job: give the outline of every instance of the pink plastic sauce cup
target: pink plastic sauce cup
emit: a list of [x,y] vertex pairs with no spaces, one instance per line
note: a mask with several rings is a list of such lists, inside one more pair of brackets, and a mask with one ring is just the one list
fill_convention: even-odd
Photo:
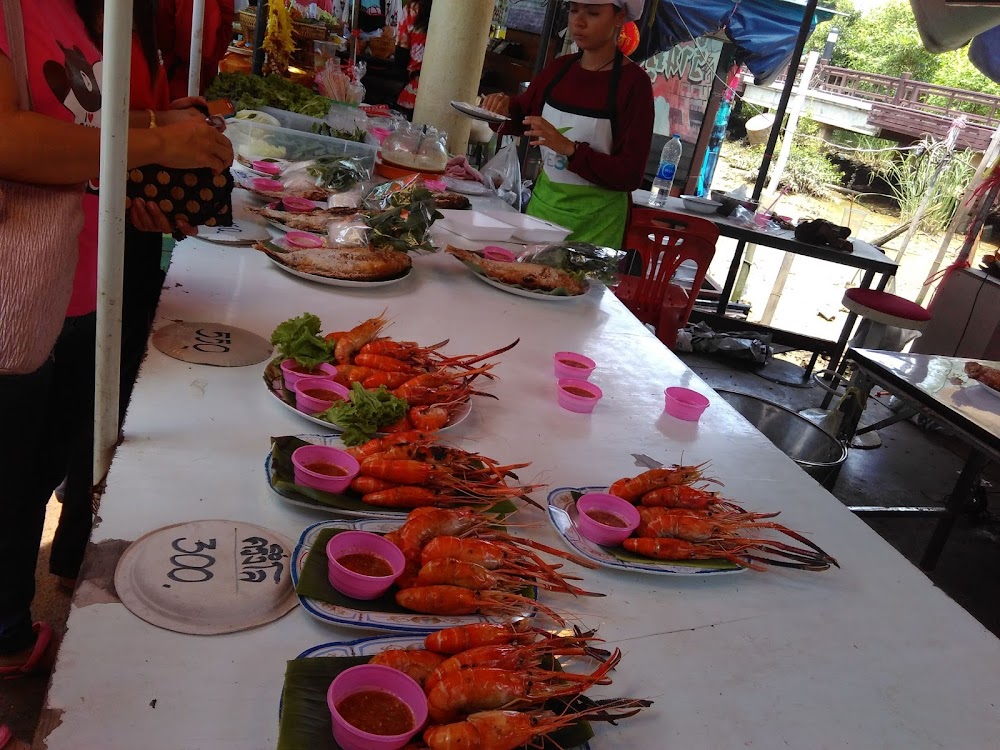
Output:
[[554,356],[554,373],[557,378],[564,379],[575,379],[588,380],[597,364],[591,359],[581,354],[570,352],[557,352]]
[[[327,544],[328,576],[331,585],[345,595],[356,599],[371,600],[382,596],[402,573],[405,567],[406,560],[402,552],[396,545],[377,534],[361,531],[345,531],[333,536]],[[376,555],[386,561],[392,569],[392,576],[369,576],[350,570],[339,563],[338,559],[347,555],[360,553]]]
[[256,170],[272,176],[277,176],[281,171],[281,166],[277,163],[264,160],[252,161],[252,167]]
[[[637,509],[627,501],[606,493],[587,493],[578,499],[576,505],[578,514],[577,526],[581,534],[589,540],[603,546],[615,546],[620,544],[633,533],[640,523],[640,515]],[[611,514],[621,520],[624,526],[610,525],[597,520],[587,513],[596,512]]]
[[[339,383],[328,377],[300,377],[290,389],[295,395],[297,410],[313,415],[327,410],[337,401],[350,399],[350,390]],[[322,397],[312,392],[325,391],[335,394],[334,398]]]
[[[573,379],[559,379],[557,383],[557,398],[559,405],[570,411],[580,413],[588,413],[592,412],[598,401],[603,397],[603,393],[599,387],[585,380]],[[585,396],[580,393],[589,394]]]
[[375,127],[377,128],[371,128],[369,132],[377,141],[380,145],[391,133],[390,129]]
[[279,181],[268,178],[258,177],[252,180],[252,185],[255,190],[270,192],[278,192],[284,190],[284,185]]
[[325,241],[320,237],[307,232],[299,231],[290,231],[285,234],[285,241],[290,246],[307,249],[322,247]]
[[290,212],[299,213],[307,213],[313,211],[318,205],[313,201],[305,198],[294,196],[288,196],[280,201],[282,209]]
[[442,192],[446,191],[448,186],[443,180],[425,179],[424,184],[427,189],[434,192]]
[[699,392],[683,387],[670,387],[664,390],[665,398],[665,409],[668,414],[681,420],[697,422],[702,414],[709,405],[709,399]]
[[[344,492],[360,471],[360,466],[357,460],[345,451],[331,446],[317,445],[305,445],[295,450],[292,455],[295,483],[301,485],[336,494]],[[337,465],[346,472],[341,476],[334,476],[316,471],[309,467],[320,463]]]
[[[419,684],[403,672],[383,665],[363,664],[345,670],[335,678],[328,688],[327,701],[331,714],[334,739],[343,750],[398,750],[407,744],[423,727],[427,720],[428,712],[427,698]],[[393,695],[409,707],[413,717],[413,729],[407,733],[396,735],[377,735],[361,731],[346,721],[340,714],[337,707],[346,698],[357,692],[379,690]]]
[[295,359],[290,358],[282,361],[280,367],[282,374],[284,386],[287,390],[291,391],[296,382],[302,378],[307,377],[320,377],[329,379],[335,377],[337,373],[336,367],[331,364],[326,363],[322,363],[317,367],[310,371],[306,371],[298,363]]
[[485,259],[501,262],[516,262],[516,256],[513,252],[505,248],[498,246],[488,246],[483,249],[482,254]]

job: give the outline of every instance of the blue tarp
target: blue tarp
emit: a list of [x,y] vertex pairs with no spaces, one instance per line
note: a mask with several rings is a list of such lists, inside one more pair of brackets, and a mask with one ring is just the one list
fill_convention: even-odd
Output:
[[[745,64],[754,75],[758,85],[766,85],[780,74],[789,62],[803,17],[804,3],[799,0],[659,0],[655,13],[650,19],[650,26],[641,29],[640,46],[635,57],[645,59],[680,43],[721,31],[739,50],[737,60]],[[830,18],[834,14],[818,8],[812,24]]]

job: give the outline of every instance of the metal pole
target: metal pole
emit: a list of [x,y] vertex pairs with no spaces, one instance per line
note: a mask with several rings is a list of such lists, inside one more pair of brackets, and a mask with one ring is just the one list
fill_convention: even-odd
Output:
[[[768,192],[773,193],[777,192],[780,179],[787,164],[801,112],[807,99],[812,76],[819,58],[819,52],[811,51],[808,56],[800,82],[799,88],[789,109],[787,125],[785,129],[780,151],[767,188]],[[775,124],[779,124],[781,120],[776,120]]]
[[263,44],[266,34],[266,30],[268,15],[268,0],[258,0],[257,6],[253,45],[252,74],[260,76],[262,72],[264,60],[264,53]]
[[548,0],[546,10],[543,26],[540,38],[540,42],[533,70],[534,77],[540,73],[546,64],[553,29],[558,8],[558,0]]
[[203,52],[204,22],[205,0],[194,0],[192,11],[192,34],[189,59],[188,96],[194,97],[200,94],[200,77]]
[[758,201],[763,190],[769,167],[773,157],[775,147],[781,128],[781,124],[789,102],[794,84],[795,76],[806,42],[811,31],[812,20],[819,0],[806,0],[803,18],[789,64],[788,72],[775,114],[775,119],[771,129],[757,178],[750,200]]
[[102,84],[102,116],[100,174],[102,178],[99,200],[98,271],[96,330],[94,456],[93,461],[95,483],[99,483],[110,467],[119,430],[119,396],[125,220],[123,208],[126,200],[125,179],[127,171],[127,151],[132,30],[132,0],[106,0],[104,22],[104,54]]

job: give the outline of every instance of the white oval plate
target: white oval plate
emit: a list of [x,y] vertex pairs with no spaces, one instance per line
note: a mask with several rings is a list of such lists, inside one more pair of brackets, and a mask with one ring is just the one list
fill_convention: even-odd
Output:
[[[387,510],[372,505],[369,511],[357,511],[334,508],[318,502],[284,494],[272,486],[273,462],[273,450],[268,452],[264,462],[265,480],[270,490],[287,503],[309,509],[346,517],[402,522],[409,516],[407,511],[400,512]],[[311,444],[330,446],[342,449],[345,448],[338,435],[298,434],[294,436]]]
[[476,105],[455,100],[451,100],[451,106],[464,115],[471,118],[497,124],[509,121],[510,118],[490,111]]
[[386,650],[397,649],[423,648],[425,637],[409,635],[386,635],[359,639],[347,642],[332,642],[314,646],[302,652],[297,658],[344,657],[356,657],[373,656]]
[[[354,628],[385,630],[400,632],[429,633],[443,628],[475,623],[503,623],[511,618],[480,615],[454,616],[442,616],[402,613],[366,612],[319,601],[308,597],[298,596],[299,600],[306,611],[321,622]],[[351,521],[324,521],[309,526],[302,534],[292,554],[291,566],[292,582],[296,587],[307,556],[320,531],[327,528],[362,530],[377,533],[386,533],[400,527],[400,522],[366,520]],[[534,610],[524,609],[517,617],[534,617]]]
[[[271,388],[268,389],[272,396],[284,407],[300,417],[329,430],[338,433],[342,432],[342,429],[336,425],[317,418],[318,417],[301,412],[292,405],[287,403],[282,397]],[[459,425],[468,417],[472,410],[471,401],[467,401],[464,407],[456,413],[454,421],[438,430],[440,432],[445,432]],[[384,435],[388,433],[376,433],[379,435]]]
[[289,274],[316,283],[329,286],[345,288],[375,288],[387,286],[406,280],[412,272],[412,267],[404,275],[391,279],[375,281],[358,281],[332,278],[303,272],[286,266],[270,256],[266,256],[276,267]]
[[588,283],[586,291],[579,295],[555,295],[532,291],[509,285],[495,280],[479,272],[473,271],[474,276],[483,282],[502,291],[521,297],[537,300],[544,301],[566,302],[573,301],[585,296],[590,291],[591,285]]
[[571,492],[606,492],[608,488],[604,486],[598,487],[565,487],[552,490],[548,496],[548,511],[550,519],[557,532],[569,547],[588,559],[605,567],[629,571],[662,575],[689,576],[725,575],[745,572],[746,568],[740,568],[721,561],[718,565],[706,565],[698,561],[685,562],[659,561],[650,560],[646,563],[622,561],[609,552],[607,548],[595,544],[582,536],[576,526],[576,507]]
[[975,381],[987,392],[994,397],[1000,399],[1000,391],[998,391],[985,384],[980,381]]

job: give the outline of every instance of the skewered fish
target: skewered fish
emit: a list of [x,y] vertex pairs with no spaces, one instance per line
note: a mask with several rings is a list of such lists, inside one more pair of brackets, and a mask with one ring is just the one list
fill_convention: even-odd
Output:
[[515,263],[491,261],[469,251],[448,245],[447,252],[490,278],[502,283],[515,285],[528,289],[550,292],[561,288],[570,296],[580,295],[587,291],[587,285],[563,270],[533,263]]
[[413,262],[406,253],[369,247],[365,248],[347,248],[325,247],[305,249],[286,250],[274,244],[257,242],[254,247],[283,265],[301,272],[330,278],[357,281],[379,281],[399,276],[409,271]]

